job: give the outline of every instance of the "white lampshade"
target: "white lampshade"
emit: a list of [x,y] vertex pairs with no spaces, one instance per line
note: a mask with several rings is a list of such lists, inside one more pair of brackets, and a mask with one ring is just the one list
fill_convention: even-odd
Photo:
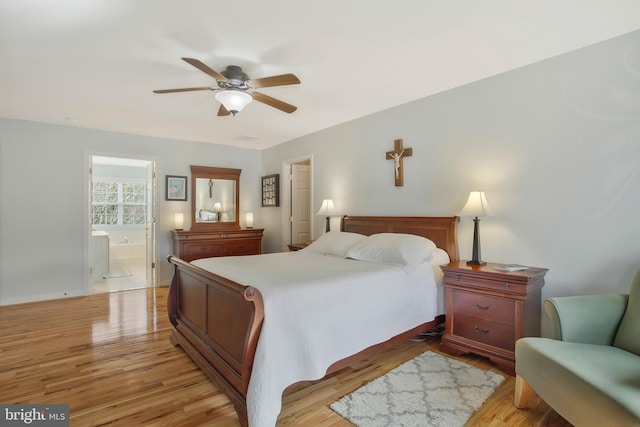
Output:
[[184,226],[184,213],[180,212],[176,212],[175,214],[174,212],[174,226],[175,230],[182,230]]
[[217,202],[216,202],[213,207],[213,211],[217,213],[223,212],[222,211],[221,203]]
[[228,89],[220,91],[215,95],[216,100],[222,104],[228,111],[234,115],[239,112],[247,105],[252,102],[253,98],[248,93],[237,90]]
[[324,199],[320,208],[317,212],[316,215],[321,215],[327,217],[335,216],[339,216],[340,215],[336,209],[333,200],[329,199]]
[[245,220],[247,229],[248,228],[253,228],[253,220],[254,222],[253,213],[251,212],[247,212],[245,215]]
[[490,216],[491,214],[485,195],[484,191],[471,191],[468,199],[464,207],[459,213],[460,216],[470,216],[477,217]]

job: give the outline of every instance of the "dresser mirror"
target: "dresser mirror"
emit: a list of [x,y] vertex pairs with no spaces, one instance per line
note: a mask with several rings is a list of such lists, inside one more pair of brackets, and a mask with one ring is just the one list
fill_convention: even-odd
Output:
[[198,166],[191,165],[191,189],[192,225],[191,230],[196,231],[239,229],[239,177],[242,170],[238,169]]

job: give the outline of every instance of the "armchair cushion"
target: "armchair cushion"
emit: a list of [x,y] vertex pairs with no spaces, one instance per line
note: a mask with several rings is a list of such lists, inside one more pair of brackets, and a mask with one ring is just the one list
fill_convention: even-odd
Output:
[[635,277],[631,287],[627,308],[616,335],[613,345],[633,353],[640,356],[640,272],[638,272]]
[[550,319],[551,323],[553,338],[564,341],[605,345],[612,345],[626,308],[628,299],[628,295],[586,295],[582,296],[573,296],[550,298],[544,302],[544,307]]

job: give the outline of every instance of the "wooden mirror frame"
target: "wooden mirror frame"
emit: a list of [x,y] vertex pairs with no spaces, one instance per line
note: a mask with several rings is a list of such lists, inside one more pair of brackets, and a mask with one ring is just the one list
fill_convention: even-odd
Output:
[[[239,217],[240,211],[239,203],[240,186],[239,177],[240,179],[241,169],[223,168],[191,165],[191,224],[191,231],[233,230],[240,229]],[[196,214],[196,181],[198,178],[205,179],[227,180],[235,182],[235,221],[223,222],[197,222],[195,218]]]

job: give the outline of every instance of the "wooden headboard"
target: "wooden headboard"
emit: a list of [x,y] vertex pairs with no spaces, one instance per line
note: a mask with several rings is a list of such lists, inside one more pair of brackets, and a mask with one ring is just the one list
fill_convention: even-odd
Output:
[[457,225],[460,218],[456,216],[450,217],[404,217],[362,216],[343,216],[341,223],[341,231],[352,232],[367,235],[379,233],[401,233],[412,234],[422,236],[427,238],[434,242],[436,246],[446,251],[449,255],[451,261],[458,261],[459,257],[457,239]]

